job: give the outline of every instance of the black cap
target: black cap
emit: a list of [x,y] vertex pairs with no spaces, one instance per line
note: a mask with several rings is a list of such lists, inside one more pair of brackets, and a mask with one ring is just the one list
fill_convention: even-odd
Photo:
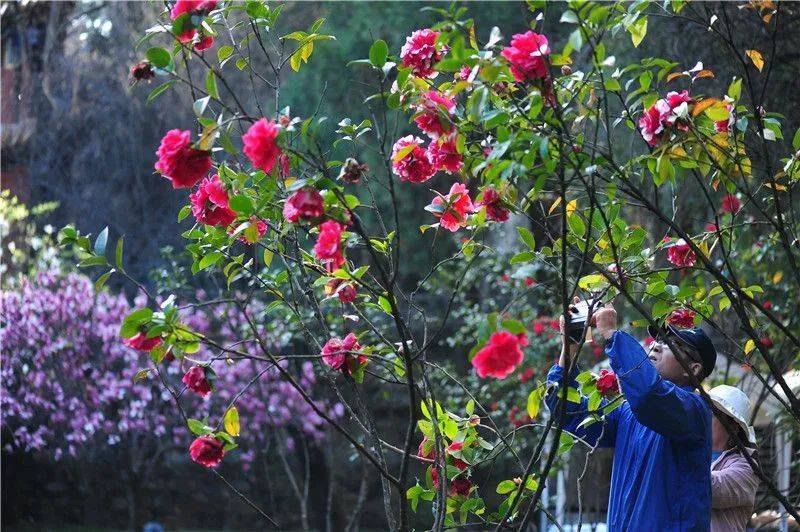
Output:
[[664,327],[660,328],[648,327],[648,331],[654,339],[667,333],[676,338],[678,342],[692,347],[699,355],[703,370],[703,378],[708,377],[713,370],[716,362],[717,352],[709,336],[700,328],[692,328],[680,329],[668,324]]

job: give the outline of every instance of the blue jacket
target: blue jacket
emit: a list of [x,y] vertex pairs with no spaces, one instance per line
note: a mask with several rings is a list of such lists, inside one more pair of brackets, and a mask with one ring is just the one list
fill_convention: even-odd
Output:
[[[588,400],[582,397],[581,403],[568,402],[564,429],[592,443],[614,448],[614,453],[607,522],[610,531],[708,531],[710,526],[711,483],[710,478],[711,434],[711,409],[689,386],[678,386],[660,377],[638,341],[625,332],[616,331],[604,349],[619,380],[626,401],[607,415],[604,423],[595,423],[578,428],[581,421],[587,416]],[[560,395],[554,389],[546,399],[552,415],[558,415]],[[548,373],[548,381],[562,383],[563,369],[555,364]],[[577,370],[571,377],[569,386],[577,387],[575,380]],[[600,408],[609,404],[603,399]]]

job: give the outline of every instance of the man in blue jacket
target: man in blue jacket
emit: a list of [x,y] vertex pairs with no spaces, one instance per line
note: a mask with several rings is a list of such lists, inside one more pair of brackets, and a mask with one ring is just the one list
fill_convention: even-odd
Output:
[[[609,402],[605,399],[594,414],[607,413],[602,422],[580,425],[588,414],[588,401],[584,397],[580,403],[568,402],[563,427],[591,444],[614,448],[614,452],[607,526],[610,531],[708,531],[710,524],[710,503],[711,409],[694,390],[690,376],[678,361],[680,356],[699,382],[710,374],[715,364],[716,351],[709,337],[700,328],[678,329],[670,326],[660,333],[648,352],[628,333],[618,330],[616,313],[611,306],[597,310],[593,320],[599,334],[606,340],[605,351],[620,383],[625,402],[609,412]],[[548,375],[548,382],[562,384],[566,349],[574,356],[576,347],[565,340],[559,364],[553,366]],[[556,387],[546,398],[551,414],[558,417],[560,393]],[[577,387],[574,369],[567,382],[570,387]],[[663,340],[667,334],[678,352],[673,352]]]

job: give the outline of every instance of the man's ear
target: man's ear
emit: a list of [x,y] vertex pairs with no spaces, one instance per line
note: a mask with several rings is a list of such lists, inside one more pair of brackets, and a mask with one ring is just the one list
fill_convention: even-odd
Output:
[[702,380],[702,376],[703,368],[701,364],[696,362],[691,362],[690,367],[695,377],[698,381],[698,382]]

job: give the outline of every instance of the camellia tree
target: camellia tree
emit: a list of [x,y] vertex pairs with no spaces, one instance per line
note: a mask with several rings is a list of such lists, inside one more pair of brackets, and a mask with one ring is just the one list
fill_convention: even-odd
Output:
[[[633,326],[705,324],[726,346],[727,359],[744,366],[795,424],[800,418],[800,402],[782,375],[797,361],[800,336],[796,306],[800,281],[796,184],[800,174],[800,133],[784,132],[785,117],[765,107],[775,45],[797,8],[754,1],[737,10],[726,4],[573,2],[556,6],[530,1],[530,22],[509,38],[476,25],[464,8],[438,9],[439,22],[413,32],[395,54],[383,40],[374,40],[367,57],[349,64],[374,89],[357,117],[294,116],[281,105],[280,82],[294,71],[313,68],[314,49],[330,40],[321,18],[302,31],[279,32],[282,5],[178,0],[142,40],[150,46],[132,74],[138,79],[165,78],[149,98],[181,85],[193,96],[197,127],[167,131],[156,153],[155,170],[189,198],[180,215],[194,274],[209,273],[245,297],[236,299],[244,321],[243,338],[222,343],[191,327],[172,298],[159,303],[153,297],[125,318],[120,335],[151,356],[143,372],[157,375],[170,356],[191,362],[182,384],[199,395],[216,394],[214,378],[228,359],[250,361],[260,372],[239,384],[242,395],[272,371],[306,402],[311,412],[349,446],[379,477],[388,529],[409,529],[412,512],[432,501],[429,527],[438,530],[458,525],[524,528],[540,507],[544,481],[558,456],[584,444],[561,428],[567,401],[588,397],[589,423],[597,423],[623,400],[611,374],[580,373],[578,390],[563,382],[555,390],[527,378],[525,408],[533,429],[523,439],[510,437],[487,401],[522,364],[543,331],[522,302],[535,282],[550,311],[566,316],[574,295],[625,305]],[[733,75],[722,90],[712,88],[716,66],[647,58],[619,66],[610,47],[639,46],[653,23],[672,18],[696,25],[726,49]],[[458,337],[478,377],[462,380],[431,359],[466,293],[486,280],[470,273],[480,266],[485,270],[521,269],[508,298],[492,297],[498,308],[475,305]],[[191,459],[207,468],[217,466],[238,446],[238,395],[202,421],[174,383],[165,383],[195,439],[186,442]],[[125,273],[122,246],[106,254],[107,231],[94,241],[69,226],[61,231],[61,243],[76,246],[84,267],[104,267],[101,277]],[[344,419],[313,400],[286,362],[304,359],[342,401]],[[401,389],[406,412],[399,434],[381,432],[376,398],[396,397]],[[261,325],[276,320],[290,324],[298,347],[291,355],[270,342]],[[407,278],[408,255],[421,245],[431,248],[428,273],[421,278]],[[398,212],[402,188],[431,222],[414,228]],[[770,494],[797,518],[796,503],[777,489],[772,473],[752,464]],[[733,27],[742,20],[759,25],[764,43],[743,45]],[[555,8],[558,22],[572,29],[565,43],[548,40],[546,22]],[[496,478],[490,465],[502,457],[514,465],[511,478]],[[510,260],[496,248],[497,237],[516,233]],[[395,136],[397,110],[409,118],[411,133]],[[434,282],[445,288],[444,304],[424,298]],[[461,389],[461,405],[444,396],[443,380]],[[549,392],[563,399],[548,416],[540,406]],[[570,368],[596,353],[581,342]],[[272,525],[279,525],[251,497],[238,493]],[[524,268],[540,272],[528,283]],[[198,356],[200,345],[217,355]],[[366,396],[375,387],[391,393]],[[470,389],[466,382],[492,384]],[[363,162],[376,153],[377,165]],[[333,129],[334,145],[324,142]]]

